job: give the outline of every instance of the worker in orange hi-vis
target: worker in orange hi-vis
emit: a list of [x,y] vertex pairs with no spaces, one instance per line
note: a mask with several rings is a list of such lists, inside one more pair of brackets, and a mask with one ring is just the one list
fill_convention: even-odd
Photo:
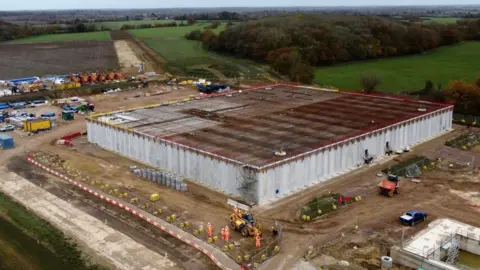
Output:
[[213,233],[213,231],[211,223],[209,222],[207,226],[207,232],[209,237],[212,237]]
[[256,248],[260,248],[260,236],[258,233],[255,238],[256,242]]
[[223,227],[221,231],[221,236],[222,240],[225,240],[225,230]]
[[225,232],[225,236],[224,240],[228,242],[230,237],[230,234],[228,226],[226,226],[224,230]]

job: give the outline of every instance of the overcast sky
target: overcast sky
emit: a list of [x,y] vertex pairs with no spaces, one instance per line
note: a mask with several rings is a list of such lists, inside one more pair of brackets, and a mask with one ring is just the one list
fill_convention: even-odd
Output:
[[235,2],[231,2],[223,0],[204,0],[200,1],[188,0],[175,0],[171,1],[159,0],[137,0],[135,1],[127,0],[35,0],[0,0],[0,10],[17,10],[58,9],[91,9],[114,8],[167,8],[190,7],[220,7],[231,6],[254,7],[283,6],[353,6],[376,5],[450,5],[473,4],[480,4],[480,0],[461,0],[457,1],[451,0],[398,0],[389,2],[377,0],[338,0],[334,1],[310,0],[246,0]]

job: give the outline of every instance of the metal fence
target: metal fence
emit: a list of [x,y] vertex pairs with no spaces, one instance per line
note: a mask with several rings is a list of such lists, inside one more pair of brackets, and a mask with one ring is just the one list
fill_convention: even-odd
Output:
[[475,127],[480,127],[480,117],[466,115],[458,114],[453,114],[453,123],[457,124],[474,126]]
[[282,247],[283,239],[283,227],[276,219],[272,227],[276,229],[277,233],[272,242],[267,245],[263,247],[252,256],[251,257],[247,265],[248,269],[255,269],[262,265],[279,252],[280,248]]
[[419,160],[412,163],[405,164],[405,166],[396,169],[390,172],[393,174],[399,176],[411,178],[417,177],[421,174],[422,170],[427,170],[435,165],[432,161],[425,157],[423,157],[419,159]]
[[470,132],[466,132],[451,140],[446,142],[445,145],[456,148],[467,150],[479,144],[480,140],[480,133]]
[[300,210],[300,218],[304,221],[308,221],[312,220],[317,217],[336,210],[340,208],[347,207],[352,203],[357,202],[361,196],[348,196],[344,194],[327,194],[316,198],[304,206]]
[[458,170],[463,169],[470,170],[476,168],[476,163],[475,156],[469,152],[456,150],[458,149],[445,147],[440,150],[437,155],[440,160],[438,163],[437,167],[443,169]]

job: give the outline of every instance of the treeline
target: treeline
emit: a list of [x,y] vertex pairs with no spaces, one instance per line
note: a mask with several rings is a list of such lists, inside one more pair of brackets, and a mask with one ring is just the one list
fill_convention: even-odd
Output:
[[454,44],[464,40],[480,40],[480,20],[463,20],[454,25],[405,23],[379,17],[369,16],[310,15],[298,14],[299,15],[268,18],[252,22],[244,23],[229,28],[214,37],[202,41],[205,47],[212,50],[258,61],[266,61],[277,71],[287,76],[294,81],[309,83],[313,80],[313,67],[348,62],[421,53],[441,46]]
[[92,24],[87,24],[81,23],[74,25],[58,26],[60,25],[48,25],[37,27],[32,27],[27,25],[21,26],[16,25],[5,22],[0,20],[0,41],[5,41],[33,36],[48,34],[67,33],[75,33],[92,32],[100,30]]
[[424,100],[454,104],[454,112],[459,114],[475,116],[480,116],[480,76],[473,82],[468,82],[461,80],[453,80],[444,88],[440,85],[436,85],[431,81],[426,82],[424,89],[415,92],[407,93],[416,96],[421,99]]
[[230,21],[234,20],[235,21],[242,20],[246,18],[246,15],[239,14],[241,13],[222,11],[224,12],[216,13],[201,13],[187,14],[179,15],[174,17],[174,20],[178,20],[183,21],[190,19],[188,18],[192,18],[195,20],[221,20]]
[[152,23],[140,24],[123,24],[120,29],[122,30],[133,29],[152,28],[170,27],[183,26],[188,26],[188,24],[182,22],[178,24],[174,21],[166,23],[156,23],[150,24]]

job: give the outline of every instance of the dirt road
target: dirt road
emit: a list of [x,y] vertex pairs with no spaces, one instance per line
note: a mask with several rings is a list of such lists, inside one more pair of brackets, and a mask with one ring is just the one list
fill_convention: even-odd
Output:
[[167,62],[147,46],[140,40],[136,39],[128,32],[118,30],[120,31],[112,31],[111,35],[114,42],[118,58],[123,72],[130,76],[134,76],[138,74],[137,68],[132,69],[129,64],[125,65],[125,63],[136,62],[142,63],[143,67],[143,72],[154,72],[158,74],[155,78],[158,79],[163,79],[167,78],[162,74],[165,72],[163,65]]

